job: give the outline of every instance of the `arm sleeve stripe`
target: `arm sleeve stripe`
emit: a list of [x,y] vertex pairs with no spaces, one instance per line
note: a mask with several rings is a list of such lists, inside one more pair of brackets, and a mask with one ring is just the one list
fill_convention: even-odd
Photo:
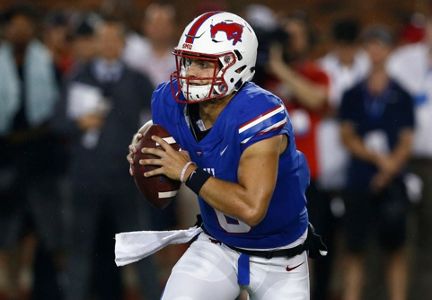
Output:
[[285,119],[270,126],[262,130],[257,133],[246,138],[241,141],[242,145],[243,144],[247,143],[250,139],[257,135],[262,135],[274,130],[281,128],[287,123],[287,119],[285,117]]
[[245,123],[240,126],[239,131],[240,134],[260,123],[265,121],[266,120],[279,113],[284,111],[285,109],[283,105],[279,105],[259,116]]
[[263,130],[260,131],[259,134],[263,134],[275,129],[281,127],[287,123],[287,119],[285,117],[284,120],[283,120],[272,125]]
[[282,125],[284,125],[287,121],[287,117],[285,109],[283,106],[279,106],[266,114],[260,116],[244,125],[239,129],[239,134],[241,142],[244,143],[257,134],[261,132],[264,133]]

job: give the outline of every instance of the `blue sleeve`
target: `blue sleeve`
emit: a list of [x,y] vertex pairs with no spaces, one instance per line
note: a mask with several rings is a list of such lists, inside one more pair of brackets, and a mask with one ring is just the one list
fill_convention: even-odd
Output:
[[252,98],[245,109],[240,115],[238,119],[238,133],[242,151],[251,145],[262,140],[281,134],[288,134],[288,114],[285,107],[280,99],[279,99],[274,96],[262,95],[263,96]]

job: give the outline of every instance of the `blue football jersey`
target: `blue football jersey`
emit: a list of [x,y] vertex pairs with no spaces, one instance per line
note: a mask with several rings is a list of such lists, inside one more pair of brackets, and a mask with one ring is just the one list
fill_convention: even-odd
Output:
[[288,244],[299,238],[305,231],[308,224],[305,191],[309,182],[309,170],[304,155],[296,149],[293,131],[287,112],[281,100],[276,96],[252,83],[247,83],[239,90],[220,114],[207,135],[198,142],[191,131],[189,118],[186,112],[186,105],[178,103],[174,100],[169,83],[163,83],[155,91],[152,98],[152,115],[153,123],[161,125],[173,136],[183,149],[188,151],[192,159],[198,166],[217,178],[231,182],[238,182],[237,173],[240,159],[244,150],[251,145],[259,141],[276,135],[285,134],[289,140],[288,147],[280,157],[277,181],[265,218],[257,225],[252,227],[209,206],[202,198],[198,197],[203,223],[206,229],[215,239],[235,247],[262,249],[280,247]]

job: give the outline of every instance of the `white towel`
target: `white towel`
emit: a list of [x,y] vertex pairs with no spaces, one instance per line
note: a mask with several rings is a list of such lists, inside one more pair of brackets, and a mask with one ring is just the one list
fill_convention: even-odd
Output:
[[72,82],[68,88],[67,103],[67,116],[72,119],[75,120],[89,114],[101,114],[105,115],[108,110],[109,112],[109,104],[103,96],[101,88],[78,82]]
[[[58,97],[58,91],[54,71],[52,58],[47,48],[40,42],[36,40],[32,40],[26,49],[24,69],[25,77],[25,101],[26,115],[30,125],[37,126],[48,120],[55,113],[55,103]],[[2,41],[0,49],[0,135],[7,135],[11,129],[14,118],[20,106],[21,98],[21,92],[20,81],[16,65],[14,59],[12,46],[8,42]]]
[[202,228],[197,226],[184,230],[160,231],[142,231],[119,233],[115,235],[115,262],[117,266],[123,266],[140,260],[171,244],[179,244],[186,243],[202,232]]

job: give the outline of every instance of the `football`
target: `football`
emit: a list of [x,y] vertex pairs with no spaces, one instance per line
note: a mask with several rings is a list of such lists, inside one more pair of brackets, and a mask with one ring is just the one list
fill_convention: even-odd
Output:
[[143,177],[145,172],[158,168],[160,167],[148,165],[144,166],[139,164],[139,160],[158,157],[150,154],[145,154],[141,152],[141,148],[157,148],[161,149],[160,145],[150,138],[154,135],[162,138],[175,149],[177,150],[181,149],[174,139],[164,128],[159,125],[150,123],[140,130],[142,137],[136,146],[138,152],[133,155],[134,164],[133,165],[134,180],[138,188],[145,198],[147,200],[154,206],[161,209],[165,208],[175,197],[180,187],[181,183],[180,181],[172,180],[164,175],[160,175],[148,177]]

